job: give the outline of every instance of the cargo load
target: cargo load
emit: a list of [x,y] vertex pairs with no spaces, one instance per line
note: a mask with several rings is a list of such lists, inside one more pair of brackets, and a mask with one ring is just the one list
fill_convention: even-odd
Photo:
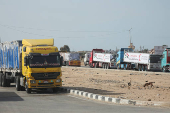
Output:
[[126,52],[124,55],[124,62],[128,62],[137,63],[148,64],[149,62],[149,60],[150,54],[140,53],[134,53]]

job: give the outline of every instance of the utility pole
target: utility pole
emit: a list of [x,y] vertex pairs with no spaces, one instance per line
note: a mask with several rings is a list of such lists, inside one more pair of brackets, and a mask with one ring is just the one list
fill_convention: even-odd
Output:
[[130,46],[131,44],[131,33],[132,27],[129,31],[128,29],[129,33],[130,41]]

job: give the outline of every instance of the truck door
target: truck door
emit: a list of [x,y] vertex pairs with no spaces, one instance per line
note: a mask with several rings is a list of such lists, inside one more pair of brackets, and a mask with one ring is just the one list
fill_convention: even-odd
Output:
[[170,63],[170,50],[167,50],[167,63]]

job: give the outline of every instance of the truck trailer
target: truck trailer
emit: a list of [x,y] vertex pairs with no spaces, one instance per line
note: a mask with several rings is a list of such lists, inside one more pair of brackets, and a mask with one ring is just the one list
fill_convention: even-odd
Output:
[[114,59],[114,56],[112,54],[108,53],[104,53],[104,50],[102,49],[93,49],[91,53],[91,56],[89,60],[89,66],[92,68],[102,68],[106,69],[115,68],[116,67],[116,63]]
[[132,49],[130,48],[121,48],[119,52],[117,54],[117,68],[120,69],[122,68],[126,70],[129,69],[133,69],[141,71],[151,70],[154,71],[159,71],[160,69],[161,64],[161,60],[160,59],[161,55],[154,55],[146,53],[134,53]]
[[163,72],[167,72],[170,71],[170,48],[166,48],[163,53],[161,60],[161,68]]
[[0,43],[0,86],[5,87],[9,87],[11,83],[15,83],[16,89],[18,91],[22,90],[26,90],[27,93],[31,93],[32,89],[46,88],[50,88],[54,90],[56,92],[57,88],[62,86],[62,81],[61,77],[62,75],[61,70],[62,62],[62,58],[59,53],[58,48],[54,46],[54,39],[24,39],[22,40],[12,41],[10,42]]
[[[141,71],[148,71],[146,70],[155,71],[160,71],[161,67],[160,69],[161,65],[161,59],[160,61],[161,55],[157,55],[145,53],[139,53],[125,52],[124,57],[124,59],[123,59],[125,63],[124,65],[124,69],[133,69]],[[135,66],[132,66],[133,65]]]
[[74,53],[64,52],[60,52],[60,54],[63,58],[63,65],[66,66],[81,66],[80,56],[79,53]]

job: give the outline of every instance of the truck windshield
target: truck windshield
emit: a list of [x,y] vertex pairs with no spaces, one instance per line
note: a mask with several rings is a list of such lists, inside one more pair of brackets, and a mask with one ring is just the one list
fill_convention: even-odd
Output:
[[69,57],[69,60],[80,60],[80,55],[77,53],[71,53]]
[[155,55],[152,56],[151,54],[150,59],[150,63],[159,63],[157,62],[162,60],[160,58],[162,57],[159,55],[157,55],[153,56]]
[[31,56],[31,58],[29,58],[29,66],[32,68],[39,68],[54,67],[60,67],[60,56]]

